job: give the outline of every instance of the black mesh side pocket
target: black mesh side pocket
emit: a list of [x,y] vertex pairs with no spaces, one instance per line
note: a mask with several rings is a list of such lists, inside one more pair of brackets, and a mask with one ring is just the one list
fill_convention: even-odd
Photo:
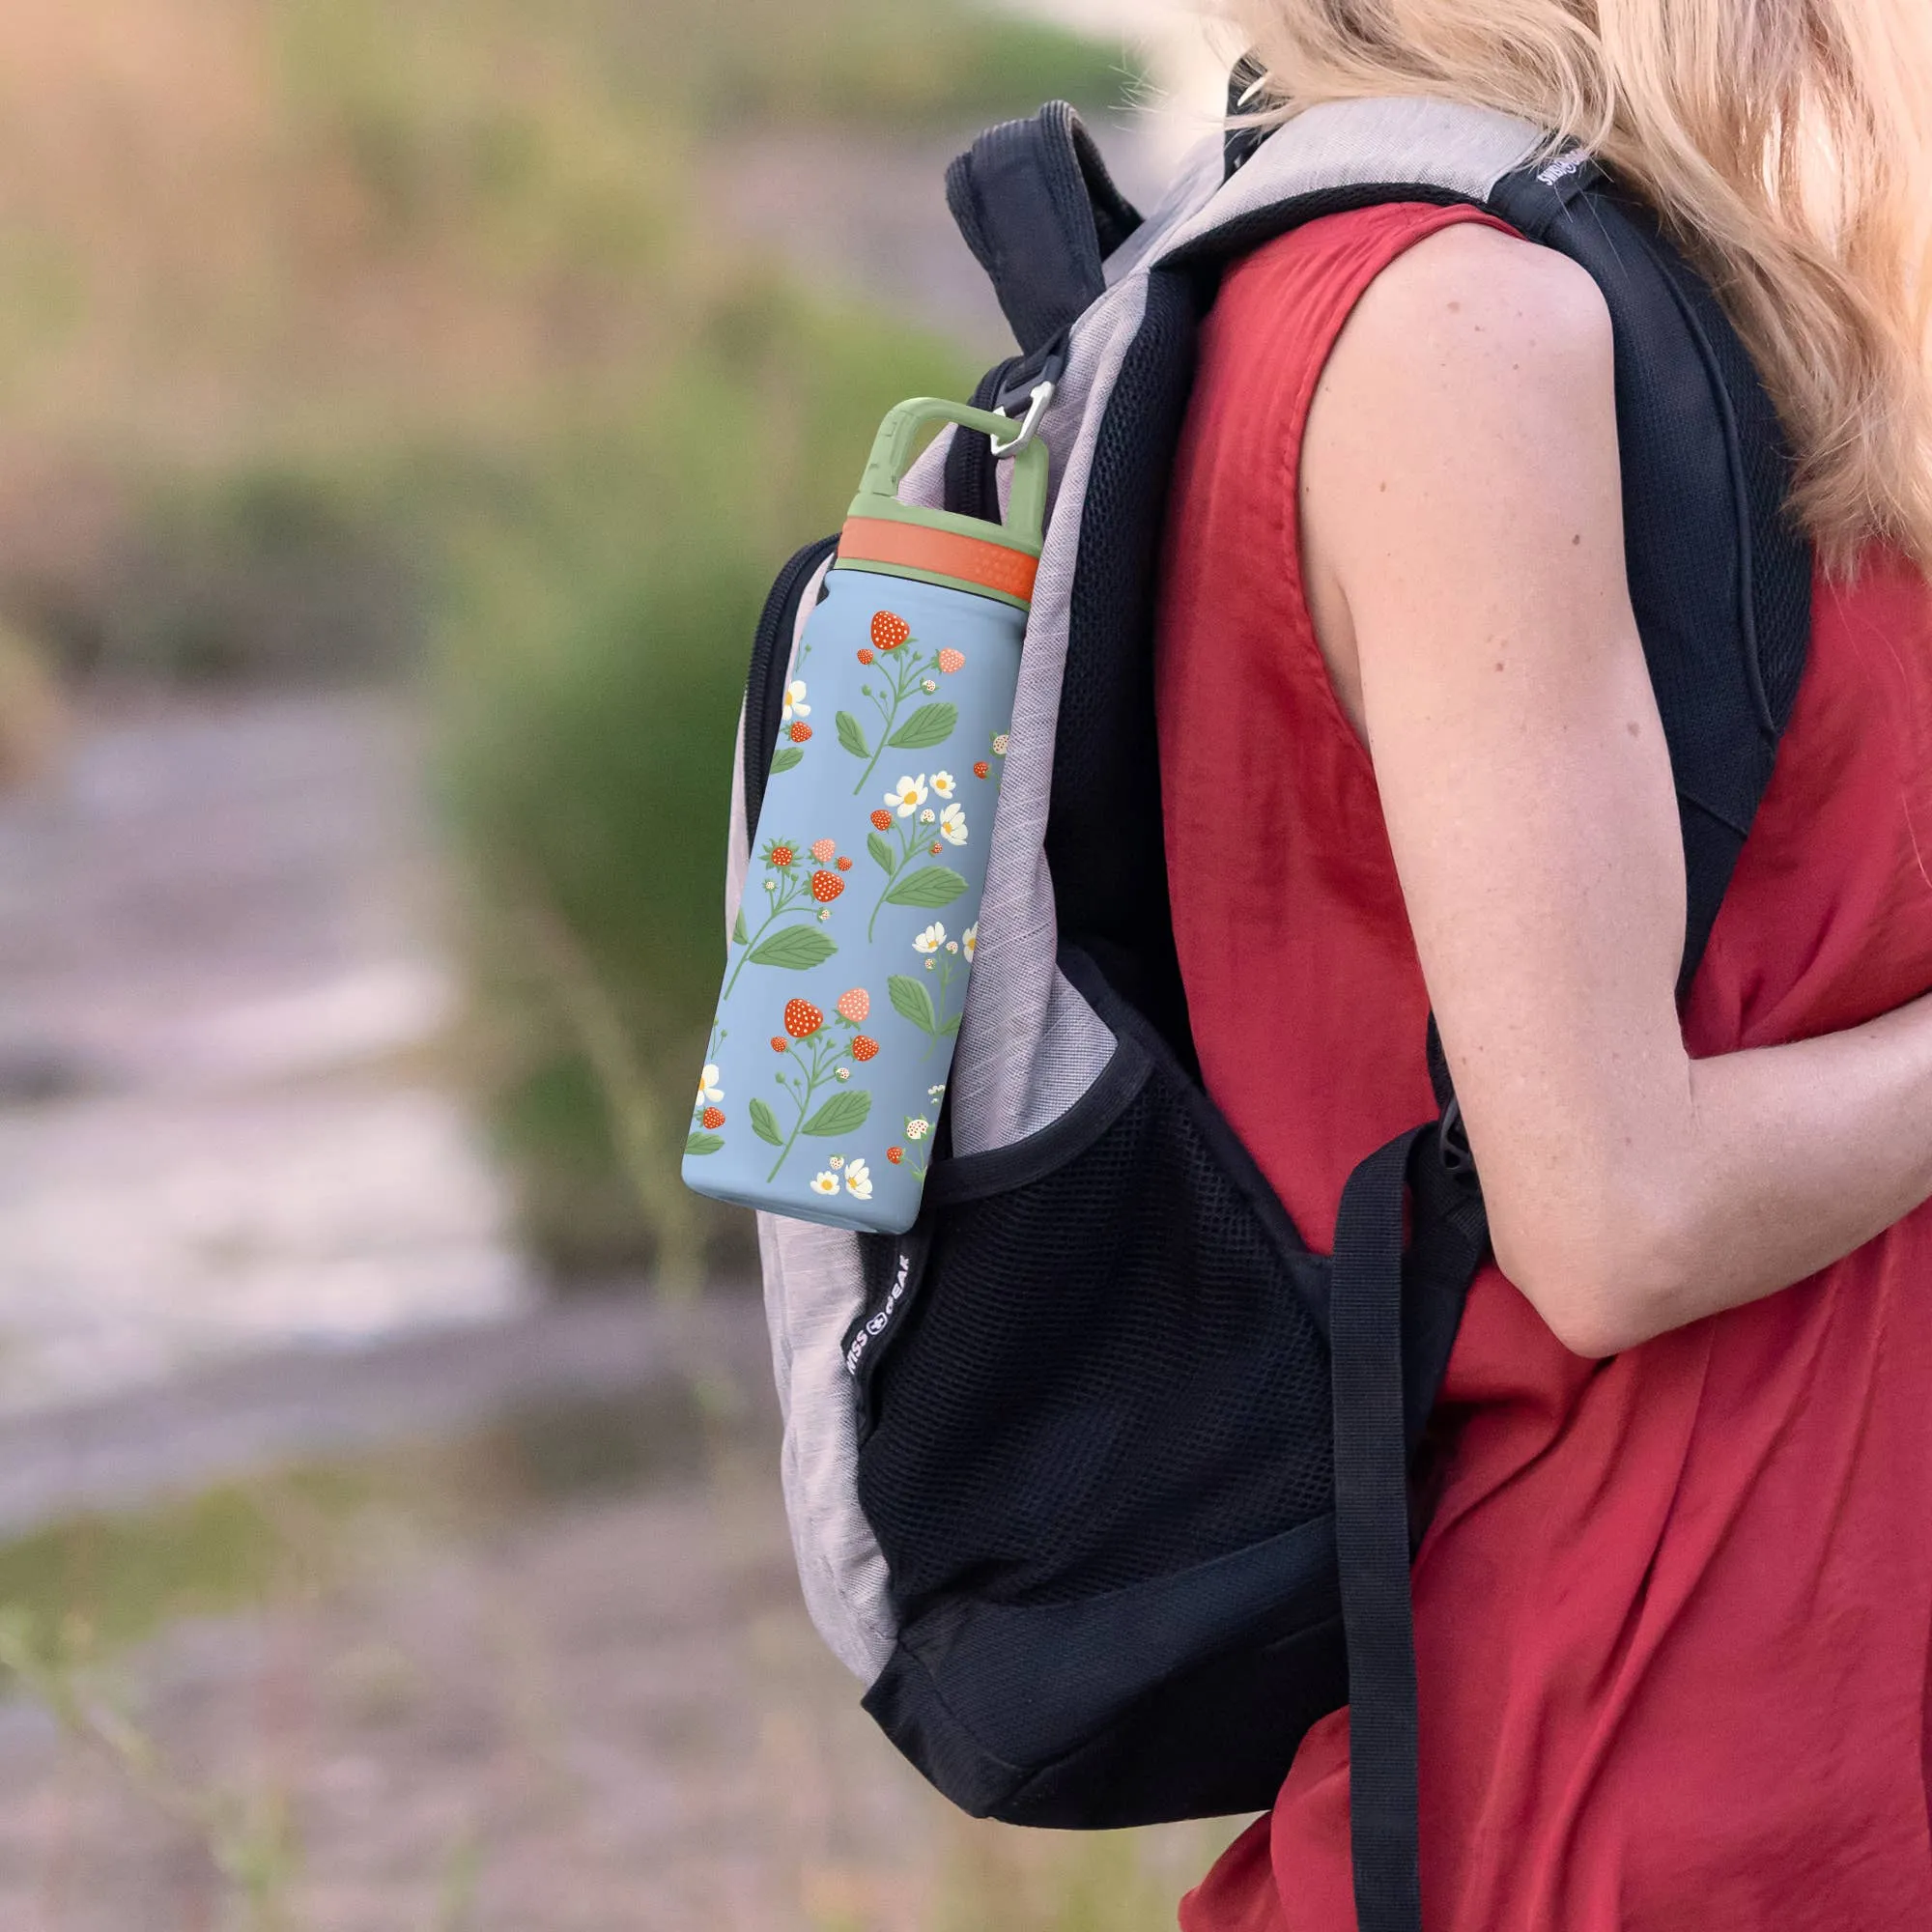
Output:
[[[1250,1157],[1151,1030],[1071,959],[1066,970],[1117,1036],[1117,1055],[1094,1087],[1059,1122],[1018,1146],[936,1165],[898,1296],[854,1365],[862,1407],[859,1497],[884,1552],[902,1617],[960,1598],[1008,1606],[1058,1605],[1189,1570],[1326,1516],[1333,1502],[1327,1349],[1316,1312],[1324,1306],[1325,1263],[1308,1255]],[[900,1276],[880,1268],[862,1334]]]

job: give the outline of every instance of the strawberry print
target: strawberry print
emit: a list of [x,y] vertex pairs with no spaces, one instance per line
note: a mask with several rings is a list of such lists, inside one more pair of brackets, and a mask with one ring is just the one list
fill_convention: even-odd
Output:
[[836,861],[838,869],[841,872],[847,872],[851,870],[854,863],[850,856],[841,856]]
[[989,778],[991,769],[989,761],[980,760],[973,765],[973,773],[976,778],[983,781]]
[[820,1009],[802,999],[795,998],[787,1002],[783,1011],[782,1023],[785,1031],[793,1039],[803,1040],[817,1033],[824,1023],[824,1014]]
[[891,1165],[898,1165],[903,1161],[905,1150],[902,1146],[893,1145],[887,1149],[886,1157]]
[[811,857],[821,865],[830,863],[836,851],[836,840],[829,838],[822,838],[813,842],[810,849]]
[[775,1052],[781,1054],[786,1053],[789,1049],[789,1043],[784,1037],[776,1036],[771,1038],[770,1043]]
[[813,899],[822,905],[828,905],[841,895],[845,889],[845,881],[837,871],[826,869],[812,871],[810,878],[810,889]]
[[864,666],[870,666],[876,663],[876,657],[874,651],[861,646],[856,653],[858,663]]
[[944,648],[939,652],[937,660],[938,668],[942,673],[950,674],[954,673],[963,668],[966,662],[964,654],[953,648]]
[[792,723],[789,727],[788,735],[792,743],[801,745],[809,741],[812,736],[811,727],[801,721]]
[[912,639],[911,628],[904,619],[894,612],[880,611],[873,617],[870,627],[871,643],[881,652],[890,652],[899,648]]
[[851,1043],[851,1051],[853,1059],[863,1064],[868,1062],[876,1056],[879,1050],[879,1043],[870,1037],[864,1035],[856,1035]]
[[888,831],[893,823],[893,813],[885,809],[876,809],[870,814],[869,821],[875,830],[882,832]]
[[715,1131],[725,1124],[726,1117],[723,1110],[716,1107],[707,1107],[700,1116],[700,1123],[706,1130]]
[[869,994],[865,988],[855,987],[840,995],[836,1004],[836,1010],[839,1016],[854,1025],[862,1024],[868,1015],[871,1004]]
[[793,865],[795,856],[793,849],[788,843],[775,842],[769,847],[765,856],[767,865],[778,869],[787,869]]

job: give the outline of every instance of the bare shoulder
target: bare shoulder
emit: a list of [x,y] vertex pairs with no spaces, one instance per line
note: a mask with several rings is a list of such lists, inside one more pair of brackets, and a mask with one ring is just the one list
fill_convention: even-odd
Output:
[[1319,553],[1354,509],[1378,527],[1403,502],[1440,517],[1449,505],[1515,514],[1520,497],[1560,485],[1574,501],[1599,495],[1617,470],[1613,339],[1608,308],[1592,276],[1566,257],[1486,225],[1465,223],[1438,231],[1401,255],[1372,283],[1338,338],[1321,380],[1303,451],[1304,510]]
[[1463,366],[1505,360],[1520,375],[1548,369],[1574,374],[1580,365],[1607,368],[1612,346],[1611,320],[1602,293],[1587,271],[1557,252],[1483,224],[1468,221],[1438,231],[1401,254],[1366,290],[1336,352],[1356,363],[1390,355],[1417,367],[1444,361]]

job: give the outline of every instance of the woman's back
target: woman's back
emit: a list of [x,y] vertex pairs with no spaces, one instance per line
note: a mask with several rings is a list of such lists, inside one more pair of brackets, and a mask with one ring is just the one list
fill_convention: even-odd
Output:
[[[1920,1531],[1932,1491],[1932,1211],[1924,1208],[1804,1286],[1678,1330],[1600,1365],[1573,1356],[1493,1267],[1478,1281],[1438,1411],[1448,1453],[1415,1576],[1422,1706],[1424,1871],[1432,1928],[1644,1932],[1695,1918],[1709,1929],[1932,1923],[1923,1730],[1932,1615],[1932,1542]],[[1162,758],[1174,919],[1206,1081],[1313,1243],[1328,1245],[1343,1182],[1355,1160],[1434,1111],[1422,1052],[1428,1005],[1368,753],[1338,702],[1306,608],[1297,506],[1302,432],[1328,354],[1365,288],[1397,254],[1469,212],[1408,207],[1331,216],[1266,247],[1232,272],[1210,320],[1175,490],[1161,641]],[[1687,1011],[1690,1049],[1702,1058],[1851,1028],[1932,986],[1932,593],[1904,565],[1877,558],[1851,589],[1819,584],[1811,663],[1782,755]],[[1190,1928],[1350,1925],[1346,1717],[1310,1734],[1272,1820],[1243,1839],[1187,1908]]]

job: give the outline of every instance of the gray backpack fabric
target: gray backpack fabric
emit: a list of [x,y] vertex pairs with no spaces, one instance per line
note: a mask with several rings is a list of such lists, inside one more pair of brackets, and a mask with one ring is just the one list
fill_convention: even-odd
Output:
[[[1595,273],[1616,324],[1632,589],[1677,773],[1690,891],[1687,988],[1772,768],[1809,639],[1810,554],[1783,516],[1790,463],[1765,393],[1717,303],[1648,216],[1590,161],[1512,118],[1427,98],[1314,106],[1264,138],[1205,147],[1145,220],[1117,196],[1069,108],[993,131],[954,167],[951,198],[1021,338],[976,400],[1016,410],[1047,380],[1054,492],[993,836],[976,963],[921,1224],[896,1241],[760,1215],[765,1292],[784,1427],[783,1486],[806,1600],[822,1636],[867,1688],[867,1706],[924,1774],[969,1810],[1033,1824],[1097,1828],[1267,1806],[1309,1722],[1350,1701],[1358,1914],[1365,1932],[1420,1926],[1407,1476],[1488,1233],[1440,1052],[1426,1041],[1443,1117],[1360,1157],[1331,1257],[1313,1254],[1198,1083],[1165,906],[1151,694],[1153,570],[1197,328],[1226,262],[1319,213],[1398,200],[1478,204]],[[766,611],[739,747],[726,921],[742,892],[773,703],[833,548],[796,558]],[[960,434],[930,450],[906,484],[907,499],[988,513],[998,477],[983,440]]]

